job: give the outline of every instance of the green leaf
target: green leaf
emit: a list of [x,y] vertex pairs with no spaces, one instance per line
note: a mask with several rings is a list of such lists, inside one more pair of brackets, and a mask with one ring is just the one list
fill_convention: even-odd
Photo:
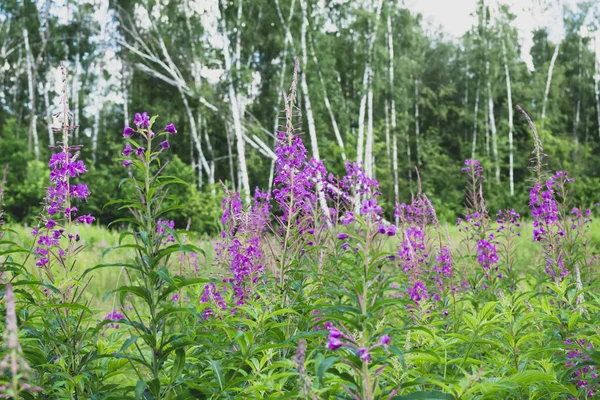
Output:
[[143,381],[137,381],[135,388],[135,398],[136,400],[141,399],[145,389],[147,385],[147,382]]
[[182,348],[178,348],[176,351],[175,359],[171,371],[171,381],[172,383],[176,381],[181,375],[183,371],[185,364],[185,350]]
[[437,391],[426,391],[424,392],[417,392],[411,393],[407,395],[398,396],[394,396],[391,400],[454,400],[455,398],[453,395]]
[[223,390],[223,387],[224,377],[221,364],[217,361],[212,360],[208,360],[216,380],[218,384],[220,389]]
[[323,360],[319,365],[317,369],[317,376],[320,381],[322,381],[324,375],[327,371],[338,359],[339,358],[335,356],[331,356]]

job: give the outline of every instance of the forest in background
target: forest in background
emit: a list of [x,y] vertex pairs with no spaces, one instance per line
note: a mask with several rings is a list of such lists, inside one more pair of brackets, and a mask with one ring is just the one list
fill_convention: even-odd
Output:
[[120,160],[123,127],[132,124],[134,113],[146,111],[176,124],[178,134],[173,136],[167,174],[177,175],[191,184],[176,190],[184,209],[171,217],[183,228],[191,218],[191,229],[210,234],[219,231],[221,181],[249,198],[257,186],[272,187],[275,133],[296,56],[301,69],[298,93],[304,139],[312,157],[323,160],[328,170],[343,176],[345,160],[363,162],[366,173],[380,181],[386,213],[392,216],[394,197],[406,202],[417,189],[417,166],[424,193],[432,199],[442,220],[452,221],[463,208],[463,178],[458,172],[465,159],[478,158],[487,170],[485,189],[490,210],[521,205],[524,214],[528,204],[529,160],[534,143],[525,120],[515,107],[519,104],[536,122],[552,170],[568,170],[575,179],[574,192],[578,204],[591,205],[598,201],[600,169],[595,157],[600,144],[599,49],[600,7],[596,1],[582,1],[570,7],[559,1],[531,1],[531,7],[559,10],[561,33],[551,40],[550,27],[541,26],[533,33],[532,70],[521,58],[520,40],[513,8],[495,0],[478,0],[475,23],[459,41],[427,28],[422,17],[396,0],[199,0],[193,1],[1,0],[0,11],[0,165],[9,164],[5,201],[7,211],[14,221],[29,222],[39,213],[47,178],[48,147],[58,144],[52,129],[62,86],[56,69],[62,60],[68,68],[73,121],[81,127],[73,132],[73,142],[82,144],[81,155],[90,170],[86,180],[93,195],[80,209],[94,214],[102,224],[121,216],[114,208],[103,210],[103,205],[118,195],[119,182],[128,175]]

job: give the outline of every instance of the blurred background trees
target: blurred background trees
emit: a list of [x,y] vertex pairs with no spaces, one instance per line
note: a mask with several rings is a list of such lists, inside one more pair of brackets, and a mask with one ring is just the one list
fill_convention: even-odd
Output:
[[[185,208],[177,223],[208,234],[218,230],[219,180],[251,197],[256,186],[269,187],[273,171],[275,127],[282,107],[282,92],[289,85],[294,57],[299,56],[302,71],[299,106],[304,119],[305,143],[311,154],[318,154],[332,173],[342,175],[345,160],[363,160],[367,171],[380,181],[391,217],[393,198],[406,201],[416,189],[416,165],[426,194],[433,199],[442,219],[452,219],[463,206],[463,179],[457,172],[465,159],[475,156],[485,165],[489,207],[527,209],[528,161],[533,142],[522,116],[513,110],[517,103],[528,111],[538,126],[552,169],[567,169],[576,180],[578,202],[591,205],[599,201],[600,169],[595,157],[600,147],[599,50],[600,5],[593,1],[568,2],[548,1],[519,2],[519,9],[495,0],[479,0],[473,10],[475,23],[457,40],[430,26],[409,5],[393,0],[128,0],[108,2],[97,0],[2,0],[0,10],[0,165],[9,164],[6,204],[14,220],[27,222],[36,216],[43,189],[48,146],[56,143],[50,127],[62,86],[56,69],[61,59],[69,66],[71,109],[80,128],[74,133],[90,168],[89,185],[94,194],[86,206],[103,222],[117,217],[101,207],[117,193],[120,180],[128,173],[119,162],[122,128],[130,123],[135,112],[149,111],[177,124],[170,170],[192,184],[177,194]],[[538,26],[534,33],[518,31],[515,12],[527,9],[556,14],[555,26]],[[524,35],[532,36],[533,44],[523,58]]]

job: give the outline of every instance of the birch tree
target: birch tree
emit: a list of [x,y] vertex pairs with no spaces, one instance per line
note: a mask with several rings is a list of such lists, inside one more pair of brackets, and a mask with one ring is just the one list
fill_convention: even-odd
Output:
[[502,42],[503,58],[505,73],[507,92],[507,100],[508,122],[508,135],[509,157],[509,180],[510,196],[514,196],[514,167],[513,144],[513,113],[512,92],[510,75],[510,71],[508,63],[506,45],[503,37]]

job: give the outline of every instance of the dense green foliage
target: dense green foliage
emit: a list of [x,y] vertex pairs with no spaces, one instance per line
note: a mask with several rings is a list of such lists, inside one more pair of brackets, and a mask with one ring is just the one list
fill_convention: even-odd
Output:
[[[414,167],[420,168],[424,192],[433,200],[444,199],[438,211],[442,219],[452,221],[461,210],[462,185],[455,172],[466,158],[472,158],[474,130],[478,134],[475,155],[488,169],[488,200],[496,209],[527,198],[528,153],[533,141],[520,114],[514,115],[514,197],[510,193],[509,136],[506,71],[510,74],[513,107],[519,103],[537,122],[551,164],[579,176],[576,193],[581,204],[595,204],[600,173],[593,157],[600,143],[596,90],[598,70],[593,38],[598,26],[598,10],[595,2],[578,2],[576,7],[559,9],[560,50],[552,69],[545,116],[541,119],[550,66],[558,40],[551,40],[544,26],[535,31],[530,52],[533,71],[521,59],[523,36],[513,24],[515,16],[509,7],[495,2],[478,2],[476,24],[458,41],[423,28],[422,17],[400,7],[395,1],[307,1],[307,33],[303,41],[302,1],[281,0],[217,1],[198,6],[197,2],[127,1],[112,2],[109,6],[83,1],[69,1],[67,18],[59,2],[5,1],[0,4],[0,38],[5,50],[2,56],[0,126],[1,164],[9,163],[12,173],[8,178],[23,185],[8,185],[7,212],[17,220],[31,222],[41,190],[42,169],[30,161],[35,159],[30,120],[35,115],[41,161],[47,159],[47,117],[56,104],[53,71],[59,60],[67,60],[71,79],[77,75],[76,102],[72,108],[81,128],[76,132],[83,146],[82,157],[91,160],[89,186],[99,196],[90,200],[89,207],[103,224],[123,214],[101,207],[124,174],[113,161],[126,112],[129,116],[143,108],[175,122],[180,134],[173,142],[181,177],[201,188],[184,194],[194,230],[213,234],[217,200],[211,200],[212,185],[220,180],[243,189],[235,125],[230,105],[230,85],[238,100],[250,192],[255,186],[269,187],[271,160],[262,145],[272,149],[274,122],[281,107],[281,90],[294,56],[302,57],[305,43],[307,60],[304,67],[320,155],[331,173],[343,174],[342,149],[349,159],[356,160],[360,127],[371,123],[358,117],[365,88],[373,88],[373,174],[379,179],[387,204],[395,198],[391,146],[396,135],[399,199],[407,201],[416,189]],[[23,42],[23,25],[29,30],[34,85],[38,85],[32,106],[28,86],[27,52]],[[326,101],[331,105],[344,149],[336,138]],[[491,132],[488,97],[491,92],[496,135]],[[368,86],[362,86],[367,64],[374,70]],[[497,142],[499,183],[495,178],[494,142]],[[226,55],[220,39],[225,33],[230,47]],[[391,60],[394,68],[393,88],[389,78]],[[201,209],[210,218],[207,222],[196,213]],[[555,8],[555,3],[541,3],[536,7]],[[308,115],[304,113],[304,130],[308,132]],[[394,58],[390,59],[389,41],[392,39]],[[479,97],[478,114],[474,115],[475,98]],[[305,111],[304,92],[298,105]],[[43,94],[49,95],[49,113]],[[305,139],[308,149],[316,145]],[[289,27],[291,42],[285,39]]]

